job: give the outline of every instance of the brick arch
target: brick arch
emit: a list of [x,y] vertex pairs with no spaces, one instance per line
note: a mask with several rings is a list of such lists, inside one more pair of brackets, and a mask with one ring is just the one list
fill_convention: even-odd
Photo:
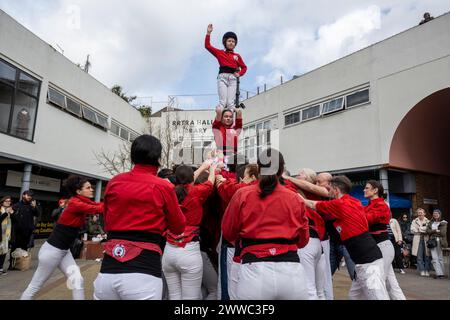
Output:
[[389,155],[389,165],[392,167],[432,173],[450,176],[450,87],[433,93],[422,100],[410,110],[402,120],[397,128],[391,143]]

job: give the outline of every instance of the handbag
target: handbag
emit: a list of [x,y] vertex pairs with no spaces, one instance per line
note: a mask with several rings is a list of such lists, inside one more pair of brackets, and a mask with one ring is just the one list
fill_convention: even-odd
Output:
[[426,244],[427,246],[427,248],[431,249],[437,247],[437,242],[436,238],[431,238],[433,239],[429,239]]

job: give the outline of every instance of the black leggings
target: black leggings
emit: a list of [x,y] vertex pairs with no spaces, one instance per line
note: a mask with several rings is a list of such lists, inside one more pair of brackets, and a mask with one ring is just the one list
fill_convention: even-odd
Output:
[[395,253],[394,259],[392,265],[393,263],[393,268],[397,269],[401,269],[405,266],[403,266],[403,262],[401,250],[400,246],[399,246],[395,240],[391,239],[391,241],[393,244],[394,249]]

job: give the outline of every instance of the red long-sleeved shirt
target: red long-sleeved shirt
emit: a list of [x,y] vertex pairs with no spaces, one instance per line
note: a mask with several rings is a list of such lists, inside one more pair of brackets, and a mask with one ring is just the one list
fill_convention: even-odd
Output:
[[258,182],[259,181],[254,181],[248,184],[244,183],[239,183],[234,179],[227,179],[226,181],[220,184],[217,188],[217,190],[224,204],[224,208],[226,208],[231,200],[233,196],[239,189],[253,185],[257,184]]
[[194,238],[198,234],[203,215],[203,206],[207,199],[212,193],[214,190],[213,184],[209,181],[196,185],[187,185],[185,186],[188,192],[187,196],[183,200],[180,207],[186,219],[186,229],[181,240],[181,241],[170,232],[167,233],[167,239],[169,243],[183,246]]
[[211,45],[210,40],[210,35],[205,35],[205,48],[212,54],[216,57],[220,66],[223,67],[223,66],[230,67],[237,70],[240,68],[239,75],[242,76],[246,73],[247,67],[244,62],[241,56],[233,51],[225,50],[221,50],[216,48]]
[[231,152],[237,153],[238,137],[242,129],[242,118],[236,118],[234,125],[227,129],[220,120],[215,119],[212,125],[213,132],[216,145],[218,150],[222,150],[225,155]]
[[144,231],[161,235],[168,229],[175,234],[180,234],[184,232],[186,223],[186,219],[179,206],[173,185],[167,181],[156,176],[158,168],[154,166],[146,165],[135,165],[133,169],[129,172],[120,174],[111,179],[107,186],[104,197],[105,207],[104,215],[105,231]]
[[[313,222],[313,225],[310,224],[310,228],[311,228],[315,231],[316,231],[321,241],[323,241],[326,233],[325,222],[321,215],[314,210],[308,207],[307,208],[307,215],[309,219]],[[312,200],[319,200],[322,199],[318,196],[312,193],[306,191],[302,191],[307,199]]]
[[341,240],[344,241],[348,239],[362,234],[368,232],[369,228],[364,209],[359,200],[347,194],[340,198],[326,201],[319,201],[316,205],[316,211],[323,215],[328,215],[336,219],[333,223],[334,226],[339,233]]
[[263,199],[260,198],[260,189],[258,185],[255,185],[239,189],[234,195],[224,215],[222,222],[222,232],[225,239],[232,243],[242,238],[257,239],[268,239],[281,238],[295,241],[295,244],[259,244],[246,247],[242,249],[240,257],[247,253],[251,253],[258,257],[262,257],[278,255],[303,247],[309,242],[309,233],[308,220],[306,216],[306,212],[305,205],[298,195],[284,187],[278,185],[272,193]]
[[77,195],[70,198],[66,207],[57,222],[59,224],[60,224],[72,227],[81,228],[85,223],[85,218],[87,214],[102,214],[104,209],[104,204],[95,202],[85,197]]
[[390,222],[391,213],[389,207],[385,202],[383,198],[377,198],[369,201],[368,205],[364,207],[364,209],[369,226],[369,230],[372,234],[376,234],[387,233],[387,226]]

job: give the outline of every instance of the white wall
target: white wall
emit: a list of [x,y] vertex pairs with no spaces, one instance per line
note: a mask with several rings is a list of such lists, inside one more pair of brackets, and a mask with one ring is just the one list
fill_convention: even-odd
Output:
[[103,131],[47,103],[47,93],[49,82],[64,90],[86,104],[104,113],[130,128],[139,133],[144,131],[146,124],[138,111],[114,94],[108,88],[78,67],[46,43],[19,24],[0,9],[0,57],[38,78],[42,81],[35,132],[34,141],[29,142],[6,135],[0,133],[0,152],[54,166],[72,171],[76,171],[93,176],[106,178],[110,177],[96,161],[94,153],[102,148],[109,153],[117,150],[124,141],[108,132]]
[[[289,169],[294,172],[303,167],[311,167],[318,171],[329,170],[338,170],[388,164],[391,141],[397,127],[405,115],[420,101],[427,96],[450,85],[450,13],[420,26],[416,26],[404,32],[317,69],[245,101],[244,125],[277,113],[280,132],[280,148],[284,155]],[[366,83],[370,84],[371,103],[366,105],[285,128],[283,111],[300,106],[306,106],[313,102]]]

